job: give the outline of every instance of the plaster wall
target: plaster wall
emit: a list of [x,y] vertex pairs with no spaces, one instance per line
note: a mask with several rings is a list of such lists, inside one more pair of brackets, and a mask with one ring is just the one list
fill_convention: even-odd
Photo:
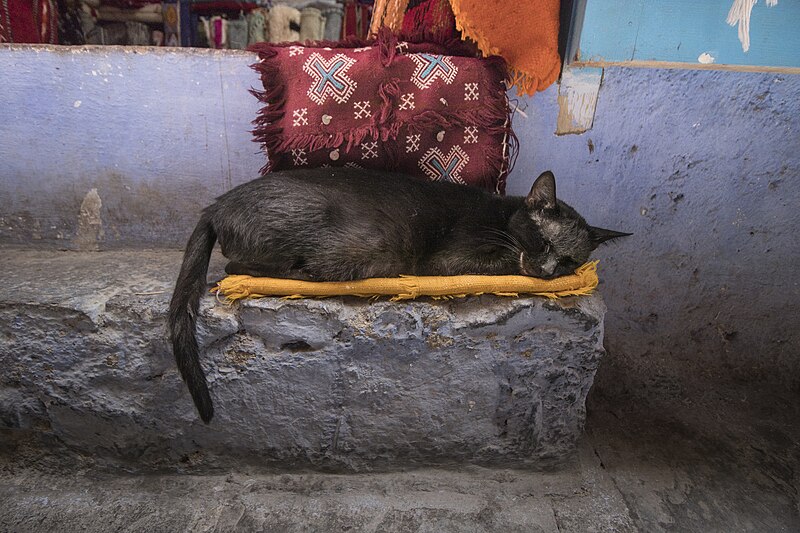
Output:
[[[636,234],[599,251],[603,293],[607,303],[606,338],[610,353],[599,373],[598,381],[612,387],[625,372],[643,377],[638,384],[674,392],[690,379],[733,379],[800,387],[800,317],[795,311],[800,292],[793,265],[800,251],[796,237],[800,191],[800,76],[733,72],[607,68],[604,72],[592,129],[581,135],[555,136],[558,96],[555,86],[520,103],[514,126],[523,148],[508,184],[509,194],[523,194],[541,170],[552,169],[557,176],[559,195],[582,212],[591,223]],[[106,47],[93,50],[0,46],[0,68],[4,83],[0,104],[0,242],[70,248],[86,243],[79,233],[81,205],[98,216],[82,219],[101,247],[183,246],[200,208],[221,192],[256,175],[263,159],[248,132],[258,105],[246,91],[259,82],[248,66],[255,58],[245,53],[173,50],[147,51]],[[101,203],[86,196],[95,188]]]
[[635,233],[630,237],[604,247],[596,253],[601,260],[601,289],[609,309],[606,321],[609,356],[601,367],[598,382],[614,387],[617,377],[627,374],[646,376],[645,384],[652,389],[679,390],[680,384],[696,378],[708,383],[723,377],[756,382],[765,380],[796,388],[800,382],[800,315],[797,311],[800,289],[795,266],[800,250],[797,235],[800,224],[800,75],[713,71],[607,68],[604,72],[592,129],[581,135],[553,135],[558,108],[556,87],[518,103],[528,118],[518,115],[513,123],[523,149],[509,183],[508,194],[524,194],[535,175],[552,168],[557,178],[559,196],[579,210],[592,224]]
[[36,243],[65,248],[78,247],[80,205],[93,187],[100,198],[99,217],[103,225],[97,238],[101,247],[183,245],[200,209],[229,188],[257,176],[264,159],[249,132],[258,107],[256,99],[246,92],[260,80],[248,66],[256,60],[254,55],[243,52],[121,47],[52,47],[16,45],[0,47],[0,76],[3,86],[0,95],[0,243]]

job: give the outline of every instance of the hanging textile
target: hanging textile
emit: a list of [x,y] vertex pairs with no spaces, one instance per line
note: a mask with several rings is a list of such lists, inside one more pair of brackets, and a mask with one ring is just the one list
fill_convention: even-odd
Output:
[[370,32],[370,22],[372,15],[372,5],[363,4],[354,0],[345,0],[344,9],[344,18],[342,32],[342,38],[353,37],[360,39],[366,39]]
[[448,0],[410,0],[401,25],[401,37],[408,39],[416,38],[421,35],[426,38],[438,41],[443,41],[459,37],[456,30],[454,15]]
[[558,40],[560,0],[507,0],[492,2],[481,0],[450,0],[455,16],[457,28],[462,32],[462,38],[471,38],[485,55],[499,55],[507,61],[511,72],[510,83],[516,87],[519,94],[531,94],[543,90],[556,81],[560,72],[561,62],[558,52]]
[[[473,40],[485,56],[498,55],[506,60],[510,69],[510,84],[516,86],[519,94],[530,94],[543,90],[556,81],[562,65],[558,53],[558,41],[560,0],[500,0],[489,2],[485,0],[448,0],[454,14],[456,29],[461,32],[461,38]],[[430,24],[432,18],[429,13],[421,13],[408,22],[409,26],[404,26],[405,19],[416,4],[425,3],[406,0],[376,0],[375,13],[370,31],[375,33],[382,24],[396,31],[410,31],[414,24]]]
[[320,10],[313,7],[306,7],[300,10],[301,16],[299,38],[300,41],[317,41],[324,39],[325,27],[325,20]]
[[58,14],[55,4],[50,0],[1,0],[0,5],[0,43],[43,43],[58,44]]

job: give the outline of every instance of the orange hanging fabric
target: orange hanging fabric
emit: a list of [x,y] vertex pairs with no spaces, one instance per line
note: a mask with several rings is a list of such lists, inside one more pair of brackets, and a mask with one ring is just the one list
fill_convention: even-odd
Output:
[[561,65],[558,49],[559,16],[560,0],[506,0],[490,2],[483,0],[450,0],[455,16],[457,29],[462,32],[462,37],[474,40],[484,55],[498,55],[504,58],[509,65],[512,85],[516,86],[519,94],[531,94],[543,90],[557,80]]

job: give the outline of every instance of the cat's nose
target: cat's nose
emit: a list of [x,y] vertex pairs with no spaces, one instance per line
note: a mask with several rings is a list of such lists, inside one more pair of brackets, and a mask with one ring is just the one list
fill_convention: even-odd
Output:
[[558,263],[556,259],[550,256],[541,266],[541,270],[544,275],[549,276],[553,276],[556,267]]

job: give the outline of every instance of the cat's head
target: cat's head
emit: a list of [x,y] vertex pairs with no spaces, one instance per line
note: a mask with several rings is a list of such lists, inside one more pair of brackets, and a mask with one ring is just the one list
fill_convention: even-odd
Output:
[[549,170],[538,177],[524,201],[524,210],[518,213],[511,229],[520,246],[520,268],[523,274],[543,278],[551,278],[570,274],[589,259],[591,252],[603,242],[630,234],[591,226],[572,207],[556,198],[555,176]]

